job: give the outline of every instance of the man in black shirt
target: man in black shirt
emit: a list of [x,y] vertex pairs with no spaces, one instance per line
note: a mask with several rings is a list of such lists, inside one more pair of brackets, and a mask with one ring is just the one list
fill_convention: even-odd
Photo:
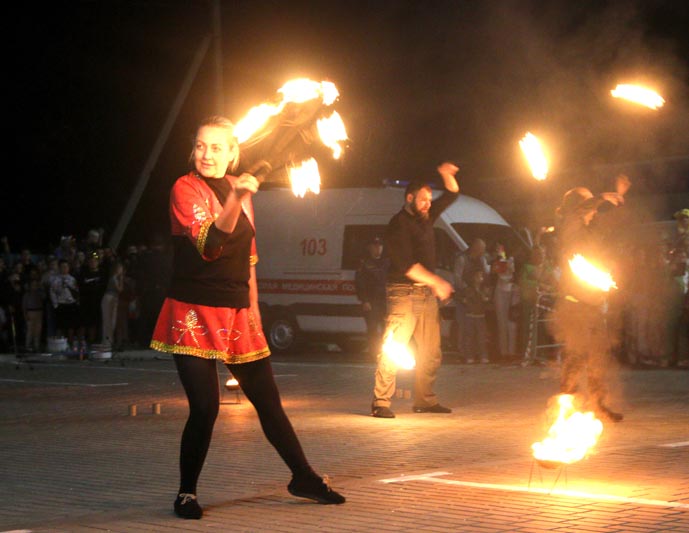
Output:
[[[416,362],[413,411],[419,413],[451,413],[450,409],[439,404],[433,387],[442,358],[438,306],[438,300],[445,301],[452,295],[452,285],[435,273],[435,241],[433,227],[435,220],[459,196],[459,187],[455,176],[459,169],[454,164],[445,162],[437,169],[443,180],[445,191],[437,200],[432,201],[432,190],[427,183],[420,181],[410,182],[405,191],[405,205],[389,222],[385,239],[390,258],[390,267],[386,286],[388,311],[386,337],[391,332],[396,342],[406,345],[414,338]],[[382,352],[378,357],[372,407],[372,416],[380,418],[395,418],[390,406],[395,389],[396,365]]]

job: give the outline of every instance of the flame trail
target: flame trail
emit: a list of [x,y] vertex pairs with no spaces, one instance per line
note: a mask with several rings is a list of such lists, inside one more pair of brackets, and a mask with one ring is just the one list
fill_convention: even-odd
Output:
[[659,94],[651,89],[641,86],[629,84],[618,84],[615,89],[611,90],[611,95],[616,98],[621,98],[629,101],[655,110],[663,106],[665,101]]
[[526,134],[519,142],[520,147],[529,165],[533,177],[539,181],[542,181],[546,179],[548,171],[548,162],[540,142],[536,136],[529,132],[526,133]]

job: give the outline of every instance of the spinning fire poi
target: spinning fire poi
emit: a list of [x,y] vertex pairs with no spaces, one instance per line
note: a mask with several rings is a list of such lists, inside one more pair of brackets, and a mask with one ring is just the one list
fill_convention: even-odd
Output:
[[531,170],[532,175],[536,180],[541,181],[546,179],[548,172],[548,161],[541,143],[537,137],[528,131],[523,138],[519,142],[520,147],[524,155]]
[[641,105],[650,109],[656,110],[663,106],[666,101],[657,92],[651,89],[641,86],[629,84],[618,84],[615,89],[611,90],[611,94],[613,97],[623,99],[636,104]]
[[316,157],[326,148],[331,150],[333,159],[341,158],[347,136],[346,129],[340,115],[332,108],[340,94],[334,84],[326,81],[318,82],[307,79],[293,79],[284,84],[272,102],[264,103],[252,108],[235,126],[235,135],[240,145],[240,164],[243,170],[258,177],[262,182],[281,171],[288,174],[295,195],[303,196],[309,191],[318,194],[320,190],[320,178]]
[[395,366],[402,369],[409,370],[413,369],[416,364],[415,358],[409,349],[407,345],[395,340],[392,330],[386,336],[382,348],[383,357],[385,357]]

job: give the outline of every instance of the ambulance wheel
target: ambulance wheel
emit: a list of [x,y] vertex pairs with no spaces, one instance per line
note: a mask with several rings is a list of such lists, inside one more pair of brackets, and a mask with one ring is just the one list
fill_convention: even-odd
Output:
[[267,338],[271,351],[278,353],[284,353],[292,351],[296,348],[299,335],[298,329],[293,319],[284,315],[280,315],[273,318],[269,321],[269,326],[267,332]]

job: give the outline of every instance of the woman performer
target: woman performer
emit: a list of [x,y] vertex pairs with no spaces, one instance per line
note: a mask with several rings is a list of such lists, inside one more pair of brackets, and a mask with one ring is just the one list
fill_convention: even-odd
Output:
[[194,169],[177,180],[171,191],[170,208],[174,253],[173,274],[169,290],[160,312],[151,343],[153,349],[174,354],[174,360],[189,403],[190,413],[182,435],[180,458],[181,483],[173,508],[180,518],[199,519],[203,513],[196,496],[197,482],[209,447],[220,399],[216,359],[224,362],[257,412],[265,435],[293,473],[287,490],[293,495],[311,499],[323,504],[342,504],[346,498],[329,488],[328,481],[312,471],[292,426],[283,409],[268,357],[270,353],[263,333],[259,311],[255,266],[257,261],[252,203],[251,199],[260,186],[256,177],[246,173],[236,176],[227,174],[238,166],[239,150],[231,122],[227,118],[215,116],[204,120],[198,128],[190,160]]

